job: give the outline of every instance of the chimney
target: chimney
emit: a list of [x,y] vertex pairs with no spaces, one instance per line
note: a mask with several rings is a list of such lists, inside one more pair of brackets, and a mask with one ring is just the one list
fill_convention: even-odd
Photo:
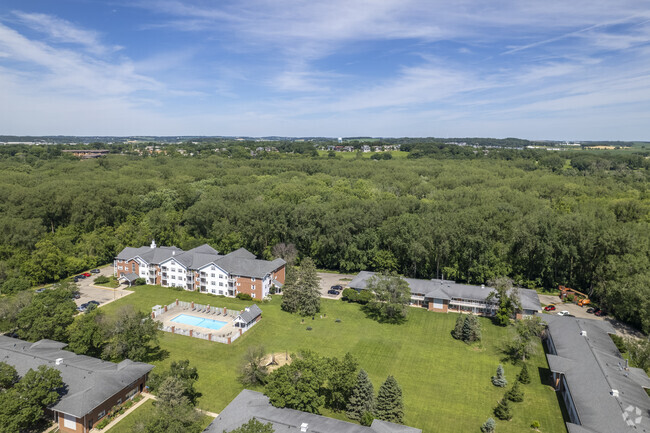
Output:
[[619,391],[614,389],[612,389],[610,394],[614,397],[619,397]]
[[172,253],[173,257],[175,254],[175,250],[173,250]]
[[63,358],[57,358],[55,361],[55,365],[61,365],[63,362]]
[[485,289],[485,285],[483,283],[481,286],[481,289]]
[[583,330],[581,330],[580,335],[586,337],[587,337],[587,331]]
[[307,432],[308,430],[308,423],[302,423],[300,429],[301,432]]
[[156,247],[156,245],[155,240],[152,240],[152,242],[150,246],[151,249],[155,249]]

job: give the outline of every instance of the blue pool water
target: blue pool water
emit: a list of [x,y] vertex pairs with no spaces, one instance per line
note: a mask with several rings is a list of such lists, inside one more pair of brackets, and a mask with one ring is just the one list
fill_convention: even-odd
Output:
[[181,314],[170,320],[173,322],[206,328],[214,330],[218,330],[228,323],[211,319],[206,319],[198,317],[185,314]]

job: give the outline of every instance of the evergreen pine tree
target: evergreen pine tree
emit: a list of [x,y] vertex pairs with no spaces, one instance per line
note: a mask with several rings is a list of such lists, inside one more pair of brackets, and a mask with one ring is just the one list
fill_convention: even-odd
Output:
[[465,316],[465,317],[462,329],[462,340],[465,342],[471,342],[471,336],[472,335],[471,326],[470,315]]
[[352,391],[347,407],[346,414],[350,419],[356,420],[360,420],[364,413],[369,412],[375,412],[374,388],[365,370],[360,369],[357,378],[356,384]]
[[317,274],[316,266],[311,258],[307,257],[301,261],[298,286],[299,292],[299,298],[298,311],[302,314],[308,316],[312,316],[320,311],[320,297],[319,278]]
[[493,433],[495,429],[496,425],[496,423],[494,419],[490,417],[486,421],[481,427],[481,432],[484,433]]
[[499,401],[498,405],[494,408],[494,413],[497,418],[501,420],[510,420],[512,417],[510,403],[505,397]]
[[451,334],[454,339],[461,340],[463,336],[463,328],[464,320],[463,315],[459,314],[456,320],[455,327]]
[[470,318],[470,341],[473,342],[482,340],[481,326],[477,316],[471,315]]
[[298,312],[299,302],[299,293],[297,285],[297,270],[293,267],[287,266],[285,282],[283,289],[282,301],[281,306],[282,310],[292,313]]
[[375,414],[378,419],[396,423],[403,423],[403,405],[402,392],[401,388],[393,376],[388,376],[386,380],[379,389]]
[[519,375],[518,376],[517,380],[523,384],[529,384],[531,381],[531,379],[528,371],[527,364],[524,363],[524,364]]
[[512,388],[505,394],[505,398],[513,402],[522,402],[524,398],[524,394],[522,390],[520,388],[520,383],[516,380]]
[[496,376],[492,376],[492,381],[493,385],[500,387],[505,387],[508,383],[505,377],[504,369],[503,368],[501,364],[499,364],[499,365],[496,372]]

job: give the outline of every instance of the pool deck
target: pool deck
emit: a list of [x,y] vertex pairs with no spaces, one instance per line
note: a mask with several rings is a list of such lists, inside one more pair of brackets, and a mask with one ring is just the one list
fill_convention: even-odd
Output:
[[[234,326],[234,317],[230,316],[224,316],[222,312],[220,315],[209,313],[199,312],[199,310],[186,309],[177,307],[161,314],[155,320],[162,322],[164,327],[169,327],[173,326],[177,329],[180,329],[196,331],[205,334],[211,333],[213,336],[224,337],[224,338],[239,332]],[[180,323],[178,323],[170,320],[181,314],[192,316],[204,319],[209,319],[226,322],[226,323],[222,328],[218,330]]]

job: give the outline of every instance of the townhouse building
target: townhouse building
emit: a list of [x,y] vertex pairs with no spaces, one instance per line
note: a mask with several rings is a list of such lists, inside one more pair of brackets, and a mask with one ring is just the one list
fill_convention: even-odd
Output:
[[174,247],[157,247],[154,240],[151,245],[137,248],[125,247],[114,260],[114,276],[130,282],[138,278],[143,278],[147,284],[153,284],[165,287],[180,287],[187,290],[234,297],[239,293],[249,294],[252,298],[261,299],[269,295],[272,285],[279,289],[284,285],[286,261],[279,259],[270,261],[257,259],[255,255],[243,248],[222,256],[218,251],[206,244],[187,251]]
[[[498,308],[497,301],[489,296],[495,290],[489,287],[460,284],[453,281],[438,279],[427,280],[423,279],[403,278],[409,286],[411,297],[411,305],[425,308],[431,311],[442,312],[460,312],[491,316],[495,315]],[[522,310],[516,314],[516,319],[531,316],[542,311],[541,305],[536,291],[529,289],[519,289],[518,292]],[[366,285],[369,279],[374,276],[375,272],[362,271],[347,285],[357,291],[366,289]]]

